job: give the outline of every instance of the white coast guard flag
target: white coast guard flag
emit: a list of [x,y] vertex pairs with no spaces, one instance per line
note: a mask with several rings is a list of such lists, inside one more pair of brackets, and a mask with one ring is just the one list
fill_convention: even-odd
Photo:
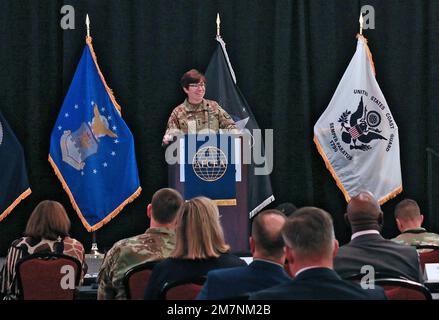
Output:
[[347,202],[361,191],[370,191],[381,204],[392,198],[402,191],[398,128],[384,97],[375,78],[375,73],[371,55],[366,40],[363,36],[358,36],[357,49],[328,106],[317,122],[314,127],[314,141],[320,154],[344,195]]

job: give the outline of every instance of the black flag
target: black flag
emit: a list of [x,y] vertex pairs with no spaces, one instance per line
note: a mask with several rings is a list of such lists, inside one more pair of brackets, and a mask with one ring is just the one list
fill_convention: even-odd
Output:
[[0,196],[0,221],[4,219],[18,204],[22,200],[28,196],[31,192],[29,187],[23,149],[0,111]]
[[[257,122],[246,100],[236,84],[236,78],[228,57],[224,42],[220,36],[217,36],[218,45],[208,65],[205,75],[207,81],[206,94],[206,98],[217,101],[222,108],[230,114],[240,130],[244,130],[252,134],[254,129],[259,129]],[[274,200],[270,179],[270,175],[255,175],[255,168],[256,166],[253,160],[248,170],[249,212],[250,218]],[[264,149],[262,144],[262,151]]]

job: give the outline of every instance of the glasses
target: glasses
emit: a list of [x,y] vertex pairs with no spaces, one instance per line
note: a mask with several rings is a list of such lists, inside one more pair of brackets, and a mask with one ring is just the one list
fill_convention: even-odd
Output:
[[205,83],[201,82],[202,83],[192,83],[187,86],[194,88],[198,88],[205,87]]

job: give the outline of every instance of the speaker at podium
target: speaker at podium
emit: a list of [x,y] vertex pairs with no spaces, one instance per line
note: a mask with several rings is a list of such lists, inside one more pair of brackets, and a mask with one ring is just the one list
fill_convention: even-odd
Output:
[[204,196],[213,200],[218,206],[226,241],[231,247],[232,253],[240,254],[249,252],[249,220],[247,180],[247,166],[243,164],[242,138],[233,134],[188,134],[179,136],[166,150],[166,159],[168,163],[168,170],[169,186],[179,191],[185,200],[200,196]]

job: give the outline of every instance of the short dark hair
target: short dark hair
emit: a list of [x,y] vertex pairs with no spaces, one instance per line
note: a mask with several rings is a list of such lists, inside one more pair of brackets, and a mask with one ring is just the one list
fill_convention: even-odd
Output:
[[204,75],[202,73],[195,69],[192,69],[183,74],[183,75],[180,81],[180,83],[182,87],[187,89],[189,86],[189,84],[202,82],[206,83],[206,79]]
[[176,190],[169,188],[163,188],[154,193],[151,203],[152,209],[152,214],[155,220],[159,223],[164,224],[171,223],[175,219],[178,212],[183,203],[183,199],[180,193]]
[[333,245],[333,240],[335,239],[332,218],[327,212],[319,208],[313,207],[304,207],[299,209],[289,217],[287,219],[283,228],[282,233],[286,246],[294,250],[299,257],[304,258],[317,258],[332,255]]
[[412,220],[421,215],[420,208],[416,201],[411,199],[404,199],[396,205],[394,212],[395,218],[397,218],[405,221]]
[[44,239],[55,240],[59,237],[63,238],[69,235],[70,221],[62,204],[56,201],[48,200],[44,200],[37,205],[33,211],[27,223],[25,232],[25,236],[31,237],[37,239],[46,238]]
[[265,222],[265,217],[269,215],[277,215],[282,217],[286,220],[286,216],[280,211],[275,209],[271,209],[260,212],[253,220],[252,223],[252,237],[259,249],[263,251],[267,256],[278,257],[283,254],[284,241],[282,237],[282,226],[277,230],[270,225]]

